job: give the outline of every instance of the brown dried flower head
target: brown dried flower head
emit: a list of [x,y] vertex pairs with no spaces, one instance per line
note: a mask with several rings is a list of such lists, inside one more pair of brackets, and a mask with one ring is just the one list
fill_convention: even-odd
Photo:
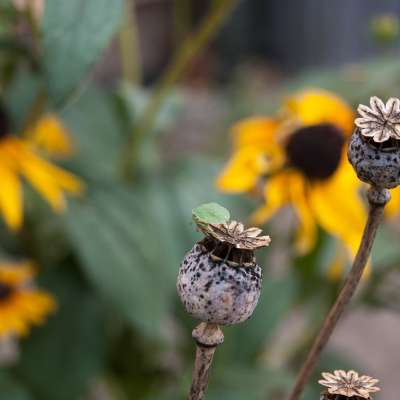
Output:
[[261,229],[254,227],[246,229],[242,223],[233,220],[229,222],[221,224],[209,224],[205,226],[199,226],[200,228],[206,236],[213,238],[223,243],[229,244],[238,249],[249,250],[254,250],[259,248],[268,246],[270,244],[271,240],[269,236],[258,236],[262,233]]
[[391,98],[385,103],[379,98],[375,96],[370,98],[370,107],[360,104],[358,107],[359,118],[356,118],[355,123],[363,136],[372,138],[374,142],[381,143],[391,139],[400,140],[400,100],[397,98]]
[[348,398],[353,397],[365,399],[371,399],[370,394],[381,390],[380,388],[375,386],[379,380],[365,375],[359,376],[359,374],[352,370],[347,371],[341,370],[336,370],[332,373],[323,372],[322,375],[324,379],[317,381],[322,385],[328,387],[327,392],[333,395],[340,395]]

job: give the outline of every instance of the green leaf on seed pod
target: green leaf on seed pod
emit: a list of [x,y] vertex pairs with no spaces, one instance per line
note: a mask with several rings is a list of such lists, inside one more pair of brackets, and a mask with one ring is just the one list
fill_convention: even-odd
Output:
[[212,202],[213,203],[207,203],[200,206],[192,210],[192,216],[196,224],[219,224],[226,223],[230,218],[230,214],[228,210],[220,205],[216,203]]

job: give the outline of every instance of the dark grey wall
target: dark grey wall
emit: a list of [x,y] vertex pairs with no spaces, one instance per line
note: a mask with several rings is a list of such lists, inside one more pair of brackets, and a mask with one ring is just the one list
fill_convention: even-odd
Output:
[[332,65],[359,60],[375,54],[378,48],[372,39],[370,28],[371,17],[385,13],[393,13],[400,16],[400,0],[242,0],[232,19],[225,28],[220,38],[219,45],[220,50],[227,55],[228,59],[227,63],[237,62],[241,57],[251,54],[271,59],[285,67],[292,68],[299,68],[311,66]]

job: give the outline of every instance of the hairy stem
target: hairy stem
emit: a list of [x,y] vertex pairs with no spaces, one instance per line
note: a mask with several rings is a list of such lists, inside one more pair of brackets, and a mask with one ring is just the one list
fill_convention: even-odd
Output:
[[290,400],[298,400],[300,397],[322,351],[325,347],[338,321],[346,307],[349,303],[359,283],[368,260],[378,227],[382,219],[384,208],[390,197],[388,190],[371,187],[368,192],[369,210],[368,218],[357,254],[354,260],[352,268],[348,275],[342,288],[334,304],[330,310],[317,336],[297,377],[293,388],[288,398]]
[[211,9],[195,32],[189,35],[174,55],[171,62],[157,83],[154,89],[153,94],[146,107],[138,124],[136,125],[124,150],[123,159],[123,172],[126,177],[130,177],[132,168],[135,164],[137,160],[139,152],[139,146],[144,136],[153,129],[155,117],[171,87],[176,83],[193,59],[204,47],[215,34],[232,10],[237,2],[237,0],[220,0],[215,2]]
[[197,344],[196,355],[194,366],[192,382],[188,398],[188,400],[202,400],[208,384],[208,375],[212,362],[216,347],[223,342],[224,336],[218,325],[206,323],[203,322],[194,329],[192,335]]

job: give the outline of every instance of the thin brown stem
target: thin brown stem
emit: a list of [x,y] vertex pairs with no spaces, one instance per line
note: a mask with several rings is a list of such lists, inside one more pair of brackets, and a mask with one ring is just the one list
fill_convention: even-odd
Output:
[[368,192],[369,210],[368,218],[357,254],[354,260],[353,265],[335,302],[328,314],[319,332],[296,379],[295,384],[287,400],[298,400],[300,397],[322,351],[325,347],[338,321],[346,307],[349,303],[359,283],[368,260],[378,227],[382,219],[384,208],[390,197],[388,190],[371,187]]
[[196,355],[193,373],[192,383],[188,397],[188,400],[202,400],[208,384],[208,375],[215,351],[217,346],[223,342],[224,336],[218,325],[203,322],[194,329],[192,335],[197,344]]

